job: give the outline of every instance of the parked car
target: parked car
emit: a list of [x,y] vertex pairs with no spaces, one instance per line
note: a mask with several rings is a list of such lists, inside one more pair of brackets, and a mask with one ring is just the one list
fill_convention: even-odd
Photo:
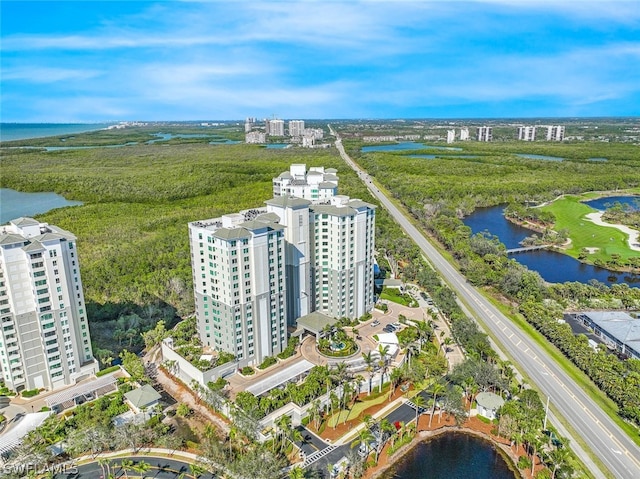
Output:
[[396,331],[396,329],[393,325],[389,324],[384,327],[383,330],[384,331],[388,333],[392,333]]
[[391,324],[393,325],[392,326],[396,328],[396,330],[400,330],[402,328],[402,324],[399,322],[395,322]]

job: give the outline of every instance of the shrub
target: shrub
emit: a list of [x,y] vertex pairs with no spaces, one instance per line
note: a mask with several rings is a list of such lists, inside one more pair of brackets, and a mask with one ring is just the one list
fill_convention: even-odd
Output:
[[526,456],[521,456],[518,460],[518,461],[517,465],[519,469],[523,470],[527,469],[531,467],[531,460]]
[[116,366],[112,366],[110,367],[97,372],[96,375],[96,377],[100,377],[110,373],[116,371],[121,367],[117,365]]
[[277,362],[276,358],[271,356],[266,356],[263,361],[257,368],[262,370],[276,363]]
[[246,366],[241,369],[241,374],[246,376],[255,374],[255,370],[251,367],[250,366]]
[[30,398],[35,396],[39,394],[40,390],[38,389],[34,389],[30,390],[26,390],[21,393],[22,397],[26,398]]

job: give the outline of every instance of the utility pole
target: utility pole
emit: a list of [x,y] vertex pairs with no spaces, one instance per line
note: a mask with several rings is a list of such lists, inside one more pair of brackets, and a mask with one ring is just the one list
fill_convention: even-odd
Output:
[[548,396],[545,410],[545,414],[544,421],[543,430],[546,430],[547,428],[547,422],[548,412],[549,408],[550,396]]

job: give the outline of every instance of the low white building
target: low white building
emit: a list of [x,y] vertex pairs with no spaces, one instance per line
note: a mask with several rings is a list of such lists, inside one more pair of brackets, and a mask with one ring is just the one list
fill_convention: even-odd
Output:
[[504,399],[498,395],[490,392],[481,392],[476,396],[477,410],[478,414],[491,420],[496,419],[498,410],[504,405]]

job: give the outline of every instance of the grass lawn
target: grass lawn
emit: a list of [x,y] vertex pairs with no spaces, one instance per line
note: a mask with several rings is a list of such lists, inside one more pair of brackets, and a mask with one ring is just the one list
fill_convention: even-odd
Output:
[[350,411],[346,410],[342,410],[329,418],[327,425],[331,427],[347,419],[356,419],[362,412],[371,407],[377,405],[384,403],[388,398],[388,393],[369,399],[356,402],[354,406]]
[[380,299],[391,301],[405,306],[413,307],[414,300],[408,294],[403,294],[398,290],[394,288],[384,288],[380,295]]
[[565,253],[577,258],[582,248],[600,248],[597,252],[588,255],[588,259],[592,262],[599,258],[605,262],[610,260],[612,254],[619,254],[622,259],[626,259],[632,256],[638,256],[638,252],[631,250],[628,245],[628,235],[614,228],[596,225],[583,217],[588,214],[596,211],[596,210],[579,201],[585,197],[579,196],[566,196],[540,209],[551,212],[556,216],[555,231],[567,229],[572,242]]

